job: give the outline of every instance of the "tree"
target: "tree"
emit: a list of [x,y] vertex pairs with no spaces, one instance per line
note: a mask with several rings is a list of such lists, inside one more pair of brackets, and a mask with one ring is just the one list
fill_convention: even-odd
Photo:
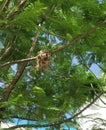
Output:
[[[12,129],[23,127],[28,128],[39,128],[43,127],[46,129],[59,129],[65,126],[78,127],[78,123],[76,122],[76,118],[86,109],[90,106],[99,98],[105,93],[105,78],[103,77],[97,78],[95,74],[90,70],[91,64],[96,64],[101,70],[104,74],[106,70],[106,36],[106,19],[105,21],[106,13],[106,0],[78,0],[74,1],[70,0],[7,0],[0,0],[0,41],[4,47],[0,52],[0,117],[1,121],[9,121],[14,122],[14,119],[30,121],[28,124],[19,125],[9,128]],[[87,106],[82,109],[80,109],[86,102],[90,102]]]

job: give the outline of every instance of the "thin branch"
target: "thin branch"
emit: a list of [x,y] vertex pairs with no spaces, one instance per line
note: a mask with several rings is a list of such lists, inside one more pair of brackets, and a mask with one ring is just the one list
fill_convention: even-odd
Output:
[[98,97],[98,95],[95,90],[93,86],[93,84],[91,84],[91,86],[95,94],[104,105],[106,105],[106,103],[100,98],[102,97]]
[[18,8],[18,10],[14,12],[14,6],[13,9],[11,9],[7,16],[8,19],[13,17],[19,10],[20,12],[20,8],[21,10],[25,4],[27,0],[22,0],[16,5]]
[[18,5],[19,8],[22,8],[25,4],[27,0],[21,0]]
[[3,13],[5,10],[6,12],[6,9],[8,6],[10,2],[10,0],[6,0],[2,8]]
[[[75,39],[69,44],[65,46],[59,48],[50,52],[52,55],[58,52],[59,51],[63,50],[71,46],[80,40],[91,34],[93,32],[98,28],[103,25],[106,24],[106,20],[101,23],[97,25],[93,28],[88,31]],[[19,60],[14,61],[5,63],[5,64],[0,65],[0,68],[13,64],[18,63],[29,61],[34,60],[37,58],[35,57],[31,58],[30,58]]]
[[86,106],[81,110],[79,110],[81,111],[77,113],[73,116],[59,123],[63,124],[61,123],[63,123],[71,120],[78,116],[84,111],[96,102],[104,93],[103,91],[102,93],[101,93],[92,100],[94,101],[92,101]]
[[[93,86],[93,84],[91,84],[91,88],[92,87],[94,92],[97,97],[98,97],[98,95],[95,90]],[[105,106],[106,104],[101,98],[100,96],[99,99]]]
[[[80,53],[81,58],[80,56],[79,63],[85,67],[86,69],[90,71],[97,81],[99,81],[99,80],[95,74],[90,68],[90,66],[86,64],[84,59],[82,55]],[[94,88],[93,89],[93,84],[92,83],[90,84],[93,90],[95,95],[97,96],[97,95]],[[101,91],[101,88],[103,92],[103,87],[102,89],[100,85],[99,87]]]
[[73,119],[74,119],[78,116],[88,108],[95,103],[98,99],[98,98],[102,96],[104,92],[102,92],[102,93],[98,95],[99,96],[94,99],[92,99],[94,100],[90,102],[90,103],[77,113],[71,117],[68,118],[58,122],[53,122],[49,124],[42,124],[44,125],[38,124],[37,125],[31,124],[27,124],[17,125],[9,128],[11,129],[11,130],[16,128],[27,127],[27,128],[34,127],[34,128],[41,127],[46,127],[57,126],[62,124],[66,122],[68,122]]
[[[15,85],[18,81],[23,73],[26,66],[28,62],[26,60],[21,66],[14,77],[12,81],[8,84],[6,86],[4,89],[2,96],[2,101],[8,101],[9,96],[12,90],[14,89]],[[34,49],[36,42],[37,42],[38,34],[36,34],[34,38],[34,42],[33,40],[32,45],[27,56],[29,58],[31,55]]]
[[85,63],[80,62],[81,66],[82,65],[94,75],[95,79],[97,79],[98,81],[98,79],[94,72],[93,73],[89,66]]
[[61,47],[56,50],[52,51],[52,54],[57,53],[55,52],[61,51],[71,46],[82,39],[86,37],[92,33],[97,29],[105,24],[106,24],[106,20],[104,20],[104,21],[98,24],[93,28],[89,30],[83,34],[76,38],[69,44],[65,46]]
[[96,106],[100,108],[106,108],[105,106],[102,106],[95,103],[95,107]]
[[102,97],[98,97],[98,95],[95,90],[92,83],[91,82],[91,86],[94,92],[94,93],[103,104],[106,105],[106,103],[100,98]]
[[4,52],[0,57],[0,60],[11,50],[12,46],[16,39],[16,38],[16,37],[12,39],[14,40],[9,41],[7,47]]
[[40,29],[45,33],[47,33],[54,36],[64,39],[67,39],[65,37],[55,33],[49,31],[44,29]]
[[0,61],[11,49],[12,45],[10,45],[0,57]]
[[106,101],[105,103],[101,98],[99,98],[101,102],[105,105],[106,105]]
[[104,72],[106,72],[103,68],[104,67],[101,67],[98,63],[94,63]]
[[27,62],[30,61],[35,60],[37,58],[35,57],[31,57],[33,58],[29,58],[18,60],[10,62],[7,62],[1,65],[0,64],[0,68],[2,68],[6,66],[18,63],[23,63],[27,61]]

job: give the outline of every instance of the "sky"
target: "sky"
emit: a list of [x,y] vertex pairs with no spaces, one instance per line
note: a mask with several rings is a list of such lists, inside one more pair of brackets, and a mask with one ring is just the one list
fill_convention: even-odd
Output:
[[91,70],[96,76],[97,77],[99,78],[101,74],[101,70],[100,69],[97,65],[93,63],[91,66],[90,70],[91,68]]

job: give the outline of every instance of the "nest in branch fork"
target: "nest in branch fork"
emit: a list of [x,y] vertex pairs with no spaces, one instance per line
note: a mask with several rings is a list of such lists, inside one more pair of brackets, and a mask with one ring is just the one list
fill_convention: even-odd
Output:
[[36,68],[38,70],[48,70],[51,59],[50,60],[51,55],[50,51],[45,50],[41,50],[37,53],[39,54],[36,56],[36,63],[37,61]]

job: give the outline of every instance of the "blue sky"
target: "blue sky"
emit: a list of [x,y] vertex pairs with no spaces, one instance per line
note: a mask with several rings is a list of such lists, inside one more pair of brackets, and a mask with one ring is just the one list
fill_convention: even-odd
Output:
[[[15,123],[16,121],[16,125],[18,121],[18,125],[24,124],[28,124],[28,121],[26,120],[20,120],[15,118],[14,121]],[[31,130],[45,130],[47,128],[34,128]],[[70,128],[70,129],[66,127],[65,126],[63,130],[77,130],[74,128]],[[35,122],[31,122],[29,123],[35,124]]]

